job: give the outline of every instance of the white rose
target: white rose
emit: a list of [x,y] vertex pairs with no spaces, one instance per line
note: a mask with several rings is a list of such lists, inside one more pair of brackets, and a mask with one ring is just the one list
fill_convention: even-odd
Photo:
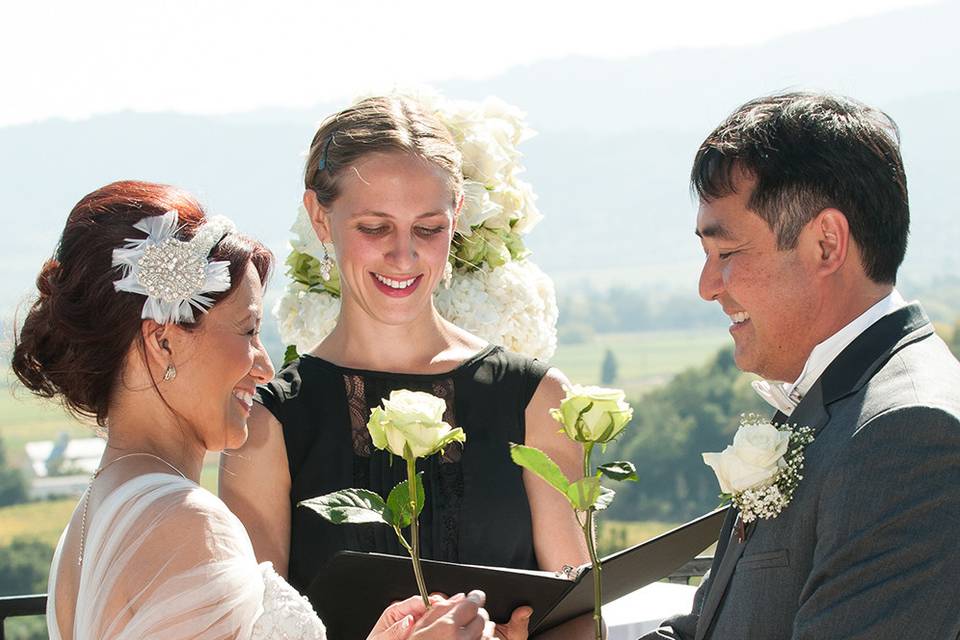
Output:
[[722,492],[727,494],[739,492],[769,484],[777,473],[785,464],[783,457],[789,446],[790,435],[787,431],[782,432],[768,422],[761,424],[749,424],[741,426],[735,435],[733,444],[720,453],[702,453],[704,462],[713,469],[718,479]]
[[525,125],[525,113],[519,108],[509,104],[498,98],[492,96],[485,99],[481,106],[482,114],[486,118],[499,120],[509,127],[511,144],[517,145],[533,136],[534,132]]
[[319,259],[324,255],[323,246],[315,232],[309,217],[308,213],[303,205],[299,205],[297,216],[295,221],[291,228],[294,237],[290,241],[291,247],[296,251],[307,254]]
[[387,450],[405,459],[426,457],[441,450],[448,444],[455,441],[465,442],[466,436],[461,428],[453,428],[442,420],[446,405],[443,400],[428,393],[411,391],[402,389],[392,391],[389,398],[383,400],[382,407],[376,407],[372,412],[367,425],[375,448]]
[[543,215],[536,205],[536,199],[537,197],[533,191],[532,187],[529,183],[517,180],[516,187],[521,203],[518,207],[519,214],[519,219],[513,230],[517,233],[523,235],[527,234],[543,219]]
[[623,390],[591,386],[583,386],[575,384],[566,389],[566,397],[562,400],[559,408],[551,409],[549,414],[562,425],[568,437],[579,442],[607,443],[616,438],[623,430],[632,418],[633,410],[625,400],[625,394]]
[[463,173],[466,178],[482,183],[488,186],[493,186],[505,176],[509,175],[516,156],[504,142],[510,143],[508,139],[504,140],[509,133],[498,129],[495,122],[487,122],[482,125],[465,132],[463,141],[460,148],[463,155]]
[[484,224],[488,219],[501,215],[504,207],[492,200],[489,190],[481,183],[470,180],[464,180],[464,201],[458,218],[456,231],[465,236],[472,235],[472,227]]

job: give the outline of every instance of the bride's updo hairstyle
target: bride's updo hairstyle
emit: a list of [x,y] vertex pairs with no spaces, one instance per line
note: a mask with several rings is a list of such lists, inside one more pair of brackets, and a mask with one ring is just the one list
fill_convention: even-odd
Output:
[[[29,309],[15,340],[12,368],[19,380],[33,393],[46,398],[59,397],[67,409],[75,415],[94,418],[99,426],[105,427],[108,408],[131,345],[137,341],[142,356],[141,314],[146,297],[142,295],[116,291],[113,283],[121,277],[120,270],[112,265],[114,249],[125,246],[127,238],[144,237],[133,225],[141,219],[177,210],[181,228],[176,237],[189,241],[206,217],[203,207],[188,193],[172,186],[133,181],[114,182],[83,197],[71,211],[53,257],[45,262],[36,280],[38,296]],[[206,294],[216,302],[227,297],[241,280],[249,262],[255,266],[262,284],[266,281],[272,262],[272,254],[261,243],[233,232],[225,236],[210,252],[210,259],[228,262],[232,288],[223,292]],[[205,313],[197,313],[193,325],[181,325],[188,329],[201,326]]]
[[311,142],[305,173],[305,189],[314,191],[321,205],[329,207],[339,195],[339,179],[346,169],[368,154],[396,152],[408,153],[433,163],[447,175],[455,206],[459,199],[463,187],[462,156],[446,127],[420,104],[411,98],[400,96],[379,96],[364,99],[324,120]]

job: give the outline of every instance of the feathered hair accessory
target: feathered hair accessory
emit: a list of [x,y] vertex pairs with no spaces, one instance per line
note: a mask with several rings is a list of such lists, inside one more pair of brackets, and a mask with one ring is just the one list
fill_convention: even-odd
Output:
[[134,224],[134,228],[146,233],[148,237],[140,239],[126,238],[124,247],[114,249],[112,265],[121,269],[122,277],[114,282],[115,290],[147,296],[140,317],[162,323],[194,323],[193,307],[204,313],[214,302],[207,294],[228,291],[231,284],[229,269],[230,263],[226,261],[208,261],[209,253],[224,236],[236,230],[233,224],[227,217],[217,216],[207,219],[190,240],[181,240],[175,236],[182,227],[178,226],[178,211],[171,210],[162,215],[146,217]]

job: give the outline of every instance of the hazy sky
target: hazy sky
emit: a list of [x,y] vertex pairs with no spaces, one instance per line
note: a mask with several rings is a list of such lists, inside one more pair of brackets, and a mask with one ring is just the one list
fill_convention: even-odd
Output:
[[119,110],[230,113],[265,107],[300,108],[373,88],[492,76],[512,66],[575,54],[599,57],[625,57],[680,47],[751,44],[789,33],[909,6],[932,3],[928,0],[799,0],[794,2],[690,0],[659,2],[592,0],[588,2],[501,0],[457,3],[446,0],[370,0],[366,2],[205,0],[4,1],[0,29],[0,83],[4,97],[0,104],[0,126],[56,117],[77,118]]

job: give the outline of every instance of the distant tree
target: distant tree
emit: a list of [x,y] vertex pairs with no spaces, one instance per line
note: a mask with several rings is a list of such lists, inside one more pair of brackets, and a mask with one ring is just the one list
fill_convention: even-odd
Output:
[[5,640],[48,640],[49,636],[47,630],[45,616],[39,615],[40,616],[21,617],[11,618],[6,621],[5,632]]
[[[53,554],[53,548],[40,540],[29,538],[16,538],[8,547],[0,547],[0,596],[26,595],[46,592],[49,568]],[[8,640],[44,640],[48,638],[44,616],[13,617],[5,622],[4,637]]]
[[53,555],[53,547],[36,538],[15,538],[9,546],[0,548],[0,596],[21,595],[46,592],[48,574]]
[[678,374],[671,382],[631,401],[634,408],[634,420],[618,441],[611,444],[605,456],[607,460],[630,460],[637,465],[639,483],[625,483],[617,487],[618,497],[610,508],[609,518],[619,520],[648,520],[681,521],[708,511],[719,504],[719,488],[714,474],[704,465],[700,454],[705,451],[721,451],[732,439],[741,413],[773,414],[771,410],[752,390],[749,377],[736,369],[731,348],[719,352],[710,363]]
[[615,383],[618,373],[618,364],[615,356],[612,350],[607,349],[604,356],[601,367],[601,384],[606,385],[611,385]]
[[24,502],[28,499],[28,489],[26,480],[19,469],[12,468],[8,468],[7,463],[5,447],[1,438],[0,441],[0,507],[18,504]]

